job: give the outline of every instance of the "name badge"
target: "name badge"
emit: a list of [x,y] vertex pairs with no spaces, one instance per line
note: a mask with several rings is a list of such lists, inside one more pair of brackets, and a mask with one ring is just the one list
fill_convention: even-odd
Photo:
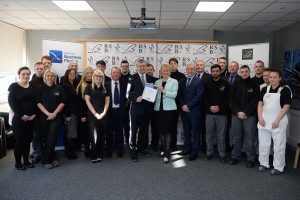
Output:
[[253,92],[253,88],[249,88],[248,91],[249,92]]
[[225,91],[225,86],[221,86],[220,89],[221,92]]
[[55,96],[59,96],[59,92],[55,92],[54,94]]

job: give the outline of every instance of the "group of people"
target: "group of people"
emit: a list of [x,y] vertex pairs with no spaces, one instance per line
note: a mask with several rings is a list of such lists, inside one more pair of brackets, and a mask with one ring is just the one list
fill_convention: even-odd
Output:
[[[151,132],[151,146],[154,151],[159,151],[159,157],[163,158],[163,163],[169,163],[171,151],[177,149],[178,120],[180,116],[182,122],[184,135],[184,143],[181,155],[189,155],[190,162],[197,159],[200,151],[205,152],[205,161],[211,160],[214,156],[214,150],[217,145],[220,161],[234,166],[240,161],[242,150],[247,156],[247,167],[251,168],[255,166],[255,160],[257,154],[260,165],[258,169],[261,173],[270,169],[269,160],[270,151],[273,150],[274,159],[271,174],[277,175],[283,172],[285,164],[286,131],[288,122],[286,114],[292,101],[292,95],[290,89],[283,83],[281,73],[277,70],[264,67],[264,63],[259,60],[254,64],[255,76],[250,79],[250,68],[246,65],[239,66],[236,61],[232,61],[227,68],[227,60],[223,57],[219,58],[217,63],[210,67],[211,74],[206,72],[205,61],[199,60],[195,63],[188,63],[184,74],[178,71],[178,62],[177,58],[171,58],[168,64],[163,64],[160,69],[158,78],[154,77],[155,67],[141,59],[136,62],[137,72],[131,76],[128,61],[122,60],[120,67],[111,67],[110,77],[105,75],[106,65],[105,61],[101,60],[96,63],[95,69],[88,67],[84,69],[82,75],[78,75],[78,62],[71,60],[64,76],[59,81],[56,72],[51,68],[52,62],[50,56],[44,56],[34,66],[35,73],[30,82],[31,70],[27,67],[21,67],[18,71],[19,81],[10,85],[8,101],[13,113],[12,127],[16,141],[14,151],[16,162],[15,167],[21,171],[32,167],[41,160],[43,167],[50,169],[59,165],[55,150],[56,139],[64,121],[65,131],[64,143],[66,148],[65,152],[68,159],[77,159],[76,150],[82,147],[85,155],[91,157],[91,163],[101,162],[104,157],[112,157],[115,148],[118,157],[123,157],[124,147],[124,141],[129,147],[131,161],[139,162],[139,156],[152,156],[147,150],[149,142],[149,133]],[[153,84],[157,90],[155,103],[143,99],[144,88],[146,84]],[[30,148],[31,140],[33,149],[32,162],[29,161]],[[231,152],[229,161],[227,153]]]

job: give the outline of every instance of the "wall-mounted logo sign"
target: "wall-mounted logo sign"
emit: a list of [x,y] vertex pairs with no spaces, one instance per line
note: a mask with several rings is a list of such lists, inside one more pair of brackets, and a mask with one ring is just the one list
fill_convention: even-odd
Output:
[[50,49],[49,54],[52,60],[52,63],[62,63],[63,61],[63,56],[62,51],[58,50],[51,50]]
[[249,49],[242,49],[242,60],[252,60],[253,58],[253,48]]

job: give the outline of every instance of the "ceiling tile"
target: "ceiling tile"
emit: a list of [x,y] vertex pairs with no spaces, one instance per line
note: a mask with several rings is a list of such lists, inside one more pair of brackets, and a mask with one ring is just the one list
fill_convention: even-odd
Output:
[[101,19],[78,19],[79,22],[84,25],[88,24],[91,25],[102,25],[106,23]]
[[60,25],[63,29],[68,30],[80,30],[82,28],[86,28],[84,26],[80,25]]
[[299,9],[294,12],[296,13],[300,13],[300,9]]
[[95,24],[89,24],[85,25],[86,27],[87,28],[110,28],[105,24],[101,25]]
[[4,12],[0,11],[0,19],[13,18],[15,17]]
[[63,30],[63,28],[59,26],[54,24],[55,25],[50,25],[40,24],[35,25],[37,26],[41,29],[46,30]]
[[98,14],[96,13],[98,12],[92,11],[68,11],[67,13],[71,15],[72,17],[80,19],[87,18],[100,18]]
[[124,29],[122,28],[129,29],[129,24],[127,25],[123,24],[125,25],[110,25],[111,28],[121,28]]
[[275,0],[239,0],[239,2],[251,2],[258,3],[256,2],[263,3],[271,3],[277,1]]
[[285,27],[296,22],[297,21],[276,21],[272,23],[267,26],[276,27]]
[[254,31],[260,27],[258,26],[239,26],[235,28],[231,31]]
[[223,12],[193,12],[192,17],[191,15],[191,19],[217,19],[222,16]]
[[162,6],[161,11],[190,11],[194,11],[196,7],[198,4],[198,2],[162,2]]
[[97,11],[102,18],[107,19],[105,18],[118,19],[125,19],[129,18],[128,12],[126,11]]
[[54,23],[47,19],[29,19],[25,18],[23,19],[29,23],[34,24],[43,24],[47,25],[54,24]]
[[258,21],[253,21],[247,20],[249,21],[246,21],[239,26],[245,26],[249,27],[256,26],[264,26],[272,22],[272,21],[263,20],[265,21],[262,20]]
[[7,23],[15,25],[22,25],[29,24],[29,23],[23,20],[16,18],[8,18],[6,19],[1,19],[1,21],[7,22]]
[[274,3],[264,10],[261,12],[280,12],[287,13],[292,12],[298,9],[300,9],[300,3]]
[[241,2],[237,2],[233,4],[227,11],[228,12],[258,12],[260,11],[269,5],[271,4],[269,3],[257,3]]
[[80,23],[74,19],[50,19],[51,21],[57,24],[70,25],[79,25]]
[[233,29],[235,27],[233,26],[213,26],[209,28],[211,29],[221,31],[229,31]]
[[24,10],[22,11],[27,10],[28,10],[27,8],[21,5],[16,2],[12,1],[0,1],[0,10],[8,11],[9,10],[21,10],[19,11]]
[[[142,7],[142,1],[125,1],[126,6],[129,11],[140,11]],[[153,1],[147,0],[145,3],[146,11],[160,11],[160,1]]]
[[164,25],[175,26],[185,25],[187,21],[188,20],[160,20],[160,25]]
[[63,11],[36,11],[38,14],[46,18],[70,18],[72,17]]
[[244,21],[234,20],[219,20],[212,26],[237,26],[243,22]]
[[292,20],[299,21],[300,19],[300,13],[294,13],[290,14],[280,19],[281,20]]
[[126,10],[126,9],[125,5],[123,1],[89,1],[89,3],[93,8],[95,10],[99,10],[103,11],[107,10],[112,11],[117,11]]
[[277,3],[288,2],[293,2],[297,3],[298,2],[299,4],[299,0],[277,0]]
[[220,18],[223,20],[246,20],[248,19],[256,13],[245,13],[247,12],[241,13],[227,13],[227,12]]
[[127,25],[129,28],[130,20],[128,19],[106,19],[105,21],[111,26],[117,25],[115,26]]
[[172,20],[179,19],[188,19],[190,17],[191,13],[192,12],[162,12],[161,15],[161,19],[174,19]]
[[21,18],[43,18],[43,17],[36,13],[32,11],[7,11],[5,12],[16,17]]
[[39,1],[33,0],[35,1],[16,1],[21,5],[22,5],[30,10],[34,10],[34,11],[38,10],[42,11],[40,10],[61,10],[60,8],[55,5],[55,4],[50,1]]
[[263,27],[259,29],[257,29],[257,31],[272,32],[280,29],[280,27],[274,27],[266,26],[264,27]]
[[202,30],[206,30],[209,29],[209,26],[188,26],[188,25],[184,28],[187,29],[195,29],[200,30],[198,29]]
[[166,25],[162,25],[161,24],[160,29],[182,29],[185,27],[183,25],[175,26]]
[[260,12],[262,13],[259,13],[252,17],[251,20],[276,20],[280,18],[285,15],[287,14],[285,13],[266,13]]
[[19,27],[26,30],[36,30],[40,29],[40,28],[34,25],[29,24],[27,25],[18,25],[18,27]]
[[187,26],[196,26],[194,27],[199,26],[210,26],[216,21],[214,20],[189,20],[187,24]]

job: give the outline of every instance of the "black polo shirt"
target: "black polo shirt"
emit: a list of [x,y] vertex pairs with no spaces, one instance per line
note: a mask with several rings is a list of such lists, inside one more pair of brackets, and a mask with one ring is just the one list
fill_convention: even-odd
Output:
[[[292,99],[292,94],[290,89],[286,86],[284,86],[281,91],[280,94],[280,102],[281,108],[285,105],[291,105]],[[261,93],[260,91],[259,101],[263,102],[263,98],[266,93],[267,89],[267,85],[266,87],[262,88]],[[277,93],[279,88],[280,88],[280,84],[277,88],[273,89],[272,88],[271,86],[269,92],[270,93]]]
[[[100,114],[101,113],[104,111],[105,103],[105,98],[110,96],[110,92],[109,88],[104,88],[101,86],[98,88],[95,84],[94,86],[94,90],[92,87],[92,83],[91,85],[87,85],[85,90],[84,94],[90,96],[90,101],[94,108],[96,112]],[[93,115],[89,109],[88,112],[92,115]]]

